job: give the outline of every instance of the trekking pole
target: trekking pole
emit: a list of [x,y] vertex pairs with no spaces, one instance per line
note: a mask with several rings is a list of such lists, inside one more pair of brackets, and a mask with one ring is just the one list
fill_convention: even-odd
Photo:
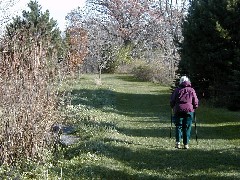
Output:
[[196,112],[194,112],[194,116],[195,128],[195,132],[197,145],[198,145],[198,141],[197,130],[197,123]]
[[173,116],[173,109],[171,109],[171,120],[170,133],[170,139],[172,136],[172,130]]

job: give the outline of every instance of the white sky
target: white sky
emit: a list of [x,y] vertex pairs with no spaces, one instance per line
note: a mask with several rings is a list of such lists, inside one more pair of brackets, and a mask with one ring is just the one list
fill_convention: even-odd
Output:
[[[85,3],[85,0],[37,0],[39,4],[42,8],[43,13],[44,12],[48,9],[50,13],[50,16],[55,20],[57,20],[58,24],[58,26],[62,32],[63,31],[65,30],[65,17],[69,12],[70,14],[71,10],[76,9],[79,5],[79,7],[83,7]],[[17,14],[21,15],[22,10],[29,10],[27,7],[27,5],[30,0],[19,0],[18,4],[17,2],[15,9],[16,8],[19,13]]]

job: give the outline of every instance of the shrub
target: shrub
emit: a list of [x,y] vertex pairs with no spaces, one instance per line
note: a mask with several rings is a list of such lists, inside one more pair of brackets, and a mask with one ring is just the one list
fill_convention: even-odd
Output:
[[161,63],[156,61],[147,63],[148,62],[140,61],[136,61],[132,70],[132,72],[136,78],[137,78],[144,81],[148,81],[156,83],[160,83],[165,85],[169,85],[172,83],[172,79],[168,77],[168,73],[167,75],[166,70],[164,67]]
[[[3,51],[0,55],[0,103],[1,107],[0,128],[0,164],[4,164],[11,165],[16,163],[25,159],[36,161],[44,161],[46,157],[45,155],[45,151],[48,146],[46,139],[53,123],[59,119],[57,103],[58,101],[56,85],[57,74],[58,70],[56,64],[48,62],[47,53],[43,47],[37,45],[39,42],[28,43],[28,36],[26,39],[22,36],[15,35],[12,40],[6,39],[9,43],[4,43]],[[19,39],[21,36],[21,42]],[[14,45],[11,45],[12,41]]]

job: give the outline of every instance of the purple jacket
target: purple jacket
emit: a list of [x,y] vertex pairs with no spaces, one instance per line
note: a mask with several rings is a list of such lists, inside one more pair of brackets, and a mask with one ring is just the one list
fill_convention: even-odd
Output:
[[175,90],[171,96],[170,103],[171,108],[174,108],[174,111],[175,113],[180,112],[194,112],[194,108],[195,110],[198,106],[198,99],[195,90],[191,87],[191,83],[186,81],[182,83],[181,83],[179,87],[175,89]]

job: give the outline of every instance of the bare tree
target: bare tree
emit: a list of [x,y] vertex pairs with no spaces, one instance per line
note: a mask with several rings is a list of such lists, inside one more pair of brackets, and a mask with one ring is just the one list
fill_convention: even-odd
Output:
[[[179,1],[181,0],[175,1],[169,0],[163,1],[157,0],[153,1],[145,0],[88,0],[87,3],[86,9],[81,9],[75,10],[74,15],[75,25],[77,24],[82,26],[87,30],[89,37],[89,45],[91,48],[90,53],[97,54],[96,52],[102,52],[90,46],[98,43],[100,39],[109,45],[110,43],[115,53],[125,52],[125,56],[115,54],[114,58],[121,57],[130,57],[130,59],[144,59],[149,63],[156,61],[160,61],[160,64],[164,66],[164,78],[170,81],[175,77],[175,72],[179,59],[176,43],[176,41],[181,41],[182,36],[181,33],[181,24],[187,5],[187,0]],[[100,56],[91,56],[92,60],[96,59],[98,63]],[[98,48],[105,48],[105,46],[98,45]],[[98,35],[94,35],[93,31],[97,31]]]
[[69,27],[66,32],[67,33],[67,37],[66,39],[68,47],[68,51],[66,61],[67,59],[67,64],[70,72],[71,71],[73,73],[79,70],[80,66],[83,62],[88,53],[87,44],[88,46],[88,40],[87,33],[83,28],[77,27]]
[[1,36],[4,30],[4,26],[5,28],[6,23],[8,23],[12,16],[11,12],[12,12],[11,10],[14,5],[15,5],[17,0],[5,0],[3,1],[4,0],[0,1],[0,28],[1,26],[0,33]]
[[[91,9],[88,13],[86,12],[90,9],[86,9],[83,11],[77,9],[68,14],[67,19],[69,23],[68,27],[81,29],[87,32],[87,37],[88,41],[87,46],[87,50],[88,52],[83,63],[83,67],[84,71],[89,72],[98,72],[99,74],[99,78],[100,78],[102,70],[102,69],[106,68],[108,62],[112,60],[114,55],[113,51],[118,46],[116,45],[119,41],[116,36],[114,36],[112,32],[114,31],[110,22],[104,21],[104,17],[100,18],[93,16]],[[80,40],[79,43],[81,43]],[[78,50],[80,50],[79,47]]]

